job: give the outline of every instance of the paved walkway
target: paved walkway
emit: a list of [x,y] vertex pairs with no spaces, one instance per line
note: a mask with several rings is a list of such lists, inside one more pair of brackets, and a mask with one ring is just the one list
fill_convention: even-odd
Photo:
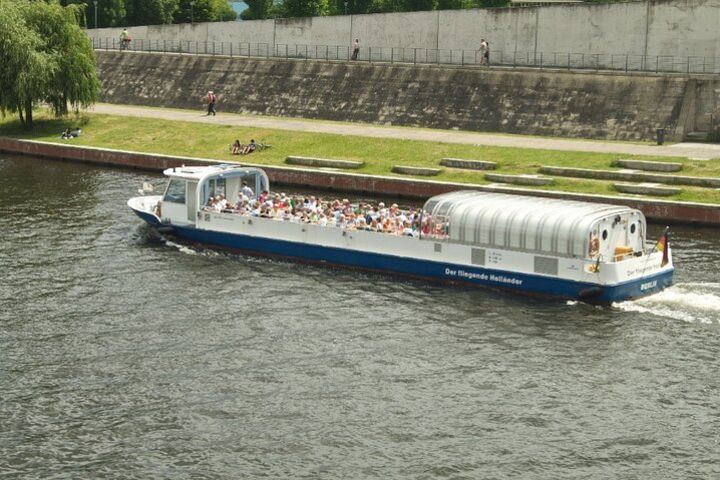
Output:
[[661,146],[607,141],[583,140],[495,134],[421,128],[381,126],[358,123],[350,123],[221,113],[214,117],[205,116],[204,112],[150,107],[109,104],[97,104],[94,109],[96,113],[227,125],[359,136],[381,138],[389,138],[493,146],[588,152],[611,153],[673,157],[682,157],[705,160],[720,157],[720,144],[681,143]]

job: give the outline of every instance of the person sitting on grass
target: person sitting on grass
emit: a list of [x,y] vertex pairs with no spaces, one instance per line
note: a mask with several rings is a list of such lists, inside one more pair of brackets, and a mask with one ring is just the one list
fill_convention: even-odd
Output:
[[240,154],[243,149],[243,145],[240,142],[237,138],[231,147],[231,153],[232,155],[236,155]]
[[257,144],[254,139],[251,139],[250,143],[244,147],[243,151],[241,152],[244,154],[249,154],[256,150],[257,148]]
[[62,134],[61,133],[61,138],[64,139],[70,139],[74,138],[79,137],[81,133],[81,129],[79,128],[75,128],[71,130],[70,128],[66,128]]

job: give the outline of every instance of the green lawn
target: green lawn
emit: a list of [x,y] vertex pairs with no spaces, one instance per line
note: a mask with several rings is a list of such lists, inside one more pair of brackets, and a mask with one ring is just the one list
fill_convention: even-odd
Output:
[[[0,120],[0,135],[46,141],[144,152],[197,157],[271,165],[283,165],[287,155],[295,155],[365,161],[365,166],[358,172],[391,176],[400,176],[390,172],[393,165],[429,166],[438,167],[441,158],[448,157],[494,161],[498,163],[498,172],[513,174],[536,174],[539,166],[546,165],[609,169],[613,160],[623,158],[680,162],[684,164],[682,175],[720,177],[720,160],[693,161],[682,158],[652,157],[483,146],[363,137],[267,129],[93,114],[85,114],[80,118],[54,119],[45,114],[37,114],[35,129],[24,132],[16,118],[10,117]],[[616,195],[611,182],[556,177],[556,185],[542,189],[609,195]],[[720,204],[720,190],[683,187],[681,193],[667,199]],[[482,172],[445,168],[439,176],[430,178],[446,181],[486,184]],[[233,156],[229,154],[229,145],[237,138],[244,143],[253,138],[273,147],[247,156]],[[66,127],[82,126],[82,136],[72,140],[62,140],[59,135]]]

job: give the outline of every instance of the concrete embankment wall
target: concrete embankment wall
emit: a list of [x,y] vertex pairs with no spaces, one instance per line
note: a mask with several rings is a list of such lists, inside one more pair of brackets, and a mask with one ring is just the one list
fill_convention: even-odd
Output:
[[[260,165],[267,173],[272,184],[304,188],[314,188],[333,191],[403,197],[423,200],[434,195],[464,189],[471,189],[594,202],[627,205],[642,211],[649,220],[662,223],[695,224],[720,227],[720,205],[674,202],[621,197],[610,197],[535,190],[525,190],[507,187],[472,185],[455,183],[368,175],[350,173]],[[16,139],[0,136],[0,152],[5,152],[102,165],[157,171],[184,165],[205,165],[213,163],[226,163],[207,159],[149,154]]]
[[220,111],[452,129],[608,139],[653,139],[656,127],[666,127],[670,138],[682,138],[686,121],[695,114],[683,110],[687,78],[664,76],[635,76],[561,72],[488,70],[402,65],[284,60],[111,52],[98,52],[99,73],[103,84],[103,102],[196,109],[202,109],[201,98],[209,88],[218,95]]
[[[264,43],[271,45],[331,45],[348,46],[354,38],[359,38],[363,47],[390,47],[473,50],[478,48],[481,38],[489,39],[493,53],[507,57],[519,53],[534,56],[542,54],[549,59],[553,53],[579,53],[605,55],[640,55],[654,58],[658,56],[685,58],[689,57],[720,58],[720,0],[658,0],[654,1],[602,4],[580,4],[517,8],[457,10],[267,20],[136,27],[131,28],[132,37],[146,41]],[[117,39],[121,29],[105,28],[87,31],[91,37]]]

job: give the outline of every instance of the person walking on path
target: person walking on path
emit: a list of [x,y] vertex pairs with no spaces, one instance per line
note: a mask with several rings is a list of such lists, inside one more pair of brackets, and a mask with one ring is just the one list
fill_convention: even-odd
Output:
[[358,56],[360,48],[359,43],[359,39],[356,38],[354,42],[353,41],[352,50],[353,50],[351,58],[354,61],[358,59]]
[[216,104],[217,98],[213,91],[208,91],[207,96],[206,94],[207,108],[207,116],[211,115],[211,113],[214,117],[216,114],[216,110],[215,106]]
[[485,39],[481,39],[480,48],[480,53],[481,57],[480,62],[481,65],[489,65],[489,44]]

